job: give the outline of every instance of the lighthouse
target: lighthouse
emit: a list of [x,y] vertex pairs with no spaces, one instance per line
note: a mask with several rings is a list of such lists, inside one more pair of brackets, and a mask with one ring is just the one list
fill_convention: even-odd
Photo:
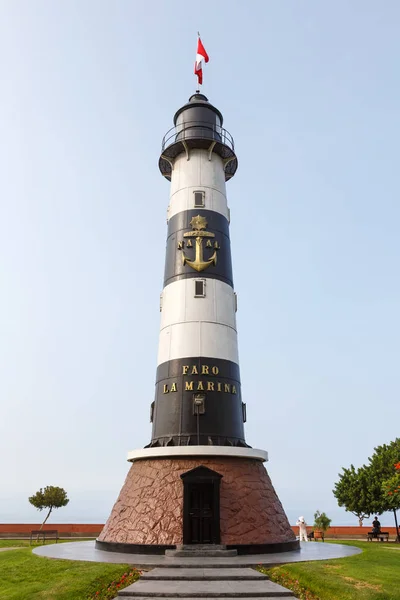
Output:
[[229,233],[229,213],[226,194],[226,181],[235,175],[237,163],[232,136],[222,127],[223,120],[220,111],[210,104],[204,95],[197,93],[174,115],[174,127],[164,137],[159,165],[161,173],[171,182],[168,210],[168,229],[163,291],[161,295],[161,319],[155,399],[152,410],[153,429],[150,447],[212,446],[246,447],[244,436],[245,407],[241,397],[236,320],[237,297],[234,290]]
[[128,459],[132,464],[112,512],[97,541],[97,548],[113,551],[161,553],[181,545],[224,546],[241,554],[294,550],[298,544],[264,465],[268,459],[267,451],[252,448],[245,439],[244,425],[247,418],[246,402],[242,396],[240,376],[236,318],[238,306],[234,284],[229,231],[231,216],[226,193],[226,184],[236,173],[238,162],[233,138],[223,126],[223,115],[202,93],[196,92],[175,114],[172,128],[163,138],[159,166],[162,176],[171,183],[167,212],[167,236],[163,287],[160,297],[160,329],[154,400],[150,406],[151,438],[147,447],[129,452]]

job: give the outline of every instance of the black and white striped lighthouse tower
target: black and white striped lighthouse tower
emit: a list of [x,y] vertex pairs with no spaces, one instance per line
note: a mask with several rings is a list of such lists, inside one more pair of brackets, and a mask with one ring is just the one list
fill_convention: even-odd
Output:
[[234,291],[229,233],[229,212],[226,195],[226,180],[233,176],[238,167],[232,137],[222,127],[222,115],[202,94],[197,93],[174,116],[174,127],[164,139],[162,153],[159,163],[161,173],[171,181],[170,200],[168,208],[168,227],[164,287],[161,297],[161,324],[151,446],[189,446],[198,445],[246,447],[244,436],[244,407],[241,397],[236,322],[236,295]]
[[236,322],[237,301],[233,281],[229,231],[230,215],[226,194],[226,183],[237,171],[237,160],[232,136],[223,128],[223,115],[198,91],[175,114],[173,127],[163,139],[159,168],[163,176],[171,182],[164,281],[160,304],[161,318],[155,398],[151,405],[152,437],[146,448],[130,452],[128,458],[132,465],[114,508],[97,542],[100,548],[138,552],[161,552],[181,544],[224,544],[243,553],[292,550],[298,545],[263,463],[267,460],[267,452],[249,447],[245,440],[244,429],[246,410],[241,391]]

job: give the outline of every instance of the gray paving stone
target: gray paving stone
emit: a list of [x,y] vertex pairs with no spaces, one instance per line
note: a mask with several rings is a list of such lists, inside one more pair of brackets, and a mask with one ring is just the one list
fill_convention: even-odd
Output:
[[177,550],[190,550],[197,551],[213,549],[218,550],[226,550],[228,546],[221,544],[177,544],[176,547]]
[[263,598],[277,597],[281,598],[286,597],[294,598],[293,593],[289,590],[268,580],[228,581],[147,581],[140,580],[120,591],[118,597],[142,597],[191,598],[224,598],[229,597],[234,598],[265,597]]
[[174,550],[165,550],[165,556],[170,557],[210,557],[234,557],[238,555],[237,550],[233,549],[227,549],[226,545],[206,544],[196,544],[188,545],[178,544]]
[[141,580],[191,580],[217,580],[221,581],[226,580],[249,580],[268,579],[267,576],[251,568],[164,568],[155,568],[155,569],[142,575]]
[[235,557],[238,555],[237,550],[233,549],[228,550],[208,550],[204,551],[180,550],[165,550],[165,556],[170,557],[178,558],[179,557],[190,557],[188,558],[197,557],[209,557],[207,558],[217,557],[222,558]]
[[131,564],[144,569],[155,567],[175,567],[180,566],[190,568],[205,567],[212,568],[257,566],[258,564],[271,565],[305,561],[324,560],[349,556],[363,552],[360,548],[336,544],[310,542],[301,544],[300,550],[262,555],[249,555],[226,558],[195,558],[191,557],[185,558],[171,558],[161,555],[151,555],[110,552],[96,549],[93,541],[44,545],[33,550],[34,554],[50,558],[124,564]]

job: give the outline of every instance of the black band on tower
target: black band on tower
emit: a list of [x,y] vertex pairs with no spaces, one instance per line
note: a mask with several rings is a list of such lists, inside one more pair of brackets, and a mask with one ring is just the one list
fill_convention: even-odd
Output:
[[152,406],[152,416],[153,426],[151,446],[212,445],[247,446],[244,437],[244,409],[242,405],[239,366],[231,361],[213,358],[190,357],[172,360],[160,365],[157,370],[155,401]]
[[[177,213],[168,221],[168,227],[164,283],[164,287],[174,281],[186,278],[197,277],[216,278],[233,287],[231,252],[228,220],[220,213],[213,211],[197,209]],[[197,234],[201,236],[201,246],[203,269],[196,262],[196,238]],[[215,263],[205,265],[215,255]],[[199,216],[201,220],[192,220]],[[186,263],[184,257],[188,258]]]

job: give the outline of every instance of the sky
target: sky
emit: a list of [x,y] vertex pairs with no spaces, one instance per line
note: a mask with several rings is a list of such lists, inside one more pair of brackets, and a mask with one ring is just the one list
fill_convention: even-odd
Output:
[[[235,288],[238,295],[238,333],[243,400],[247,403],[246,440],[251,446],[269,451],[268,471],[292,524],[301,513],[311,524],[316,508],[327,513],[336,525],[356,525],[358,519],[338,507],[331,491],[342,467],[365,463],[375,447],[399,437],[400,349],[399,209],[400,70],[399,5],[398,1],[342,0],[332,3],[315,0],[184,1],[90,0],[3,0],[0,4],[0,430],[0,522],[36,522],[41,517],[26,499],[41,487],[58,484],[67,490],[71,503],[50,518],[54,522],[105,522],[129,469],[126,453],[150,442],[149,408],[153,400],[159,329],[159,296],[162,289],[169,185],[157,170],[162,137],[171,126],[174,113],[197,88],[193,70],[198,30],[211,60],[205,67],[203,91],[224,116],[224,126],[233,135],[239,162],[237,174],[227,185]],[[385,515],[381,523],[392,525],[392,515]]]

